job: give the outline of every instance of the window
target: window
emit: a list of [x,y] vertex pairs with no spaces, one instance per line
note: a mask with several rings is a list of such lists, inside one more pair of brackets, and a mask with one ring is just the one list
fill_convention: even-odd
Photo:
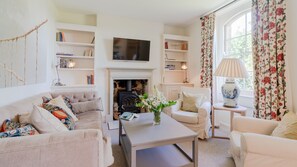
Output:
[[241,90],[241,95],[245,95],[248,96],[252,95],[253,89],[253,68],[252,47],[251,24],[251,10],[247,10],[247,11],[241,13],[236,16],[230,20],[226,22],[224,26],[224,30],[223,53],[223,57],[240,58],[243,62],[250,76],[246,79],[236,79],[236,81]]

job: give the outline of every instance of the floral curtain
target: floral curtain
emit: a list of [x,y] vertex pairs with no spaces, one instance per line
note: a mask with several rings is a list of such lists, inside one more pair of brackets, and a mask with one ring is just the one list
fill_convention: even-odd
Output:
[[253,0],[252,9],[252,23],[253,29],[252,33],[253,47],[254,75],[255,108],[254,116],[258,118],[273,120],[281,120],[281,118],[286,111],[286,93],[285,62],[286,30],[286,11],[285,0]]
[[213,74],[212,76],[213,70],[213,42],[214,38],[215,20],[215,16],[212,12],[212,14],[205,16],[201,18],[201,66],[201,70],[200,77],[201,87],[210,88],[212,87],[212,82]]

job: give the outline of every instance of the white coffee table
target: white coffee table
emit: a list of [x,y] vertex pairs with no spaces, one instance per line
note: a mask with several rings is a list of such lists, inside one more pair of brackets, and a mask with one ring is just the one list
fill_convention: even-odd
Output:
[[[167,115],[162,113],[161,116],[161,125],[153,125],[153,113],[141,113],[139,118],[134,119],[131,121],[120,120],[119,127],[119,143],[122,147],[128,164],[131,167],[136,167],[136,151],[139,150],[161,146],[174,144],[190,161],[193,166],[196,167],[198,166],[198,144],[197,133],[194,132],[180,123],[176,121]],[[188,156],[176,143],[182,143],[184,142],[192,142],[192,157]],[[124,129],[125,133],[124,135],[122,129]]]

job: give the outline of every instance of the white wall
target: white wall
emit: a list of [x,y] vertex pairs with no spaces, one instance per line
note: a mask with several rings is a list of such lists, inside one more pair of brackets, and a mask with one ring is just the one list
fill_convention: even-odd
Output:
[[164,34],[168,34],[181,35],[186,35],[186,28],[182,27],[172,26],[168,25],[164,25]]
[[[114,67],[119,68],[155,68],[153,75],[154,76],[152,82],[155,86],[161,83],[161,52],[162,54],[161,45],[161,39],[164,29],[164,25],[161,23],[138,20],[121,17],[108,16],[104,15],[97,15],[97,22],[98,32],[96,35],[96,56],[96,60],[95,65],[96,69],[96,87],[98,91],[100,96],[103,97],[103,102],[105,110],[109,110],[108,103],[109,94],[108,77],[106,68],[110,68]],[[137,39],[149,40],[151,41],[150,54],[150,62],[129,62],[113,61],[112,58],[113,37],[117,37]]]
[[189,78],[190,82],[195,84],[195,86],[200,87],[200,74],[201,66],[200,62],[201,52],[201,22],[199,18],[198,18],[194,20],[193,23],[186,28],[186,34],[190,37],[189,56]]
[[293,109],[296,113],[297,109],[297,64],[296,47],[297,43],[296,38],[297,40],[297,35],[296,31],[297,27],[297,22],[296,18],[297,12],[296,8],[297,6],[297,1],[295,0],[287,0],[287,61],[288,59],[287,64],[289,68],[289,71],[287,71],[288,77],[288,82],[289,80],[291,86],[291,90],[287,90],[289,103],[291,101]]
[[[0,89],[0,106],[2,106],[27,97],[49,90],[49,86],[51,81],[51,68],[50,66],[53,53],[53,42],[55,38],[54,29],[54,17],[55,9],[51,2],[46,0],[13,0],[15,1],[7,0],[2,0],[0,3],[0,19],[0,23],[1,31],[7,31],[12,37],[20,35],[30,30],[36,26],[46,19],[50,20],[43,27],[46,33],[43,35],[40,43],[46,45],[41,47],[45,49],[45,54],[47,61],[47,65],[43,68],[46,68],[47,73],[46,82],[39,84],[24,86],[5,88]],[[15,29],[15,24],[20,25],[18,29]],[[7,25],[8,22],[12,25]],[[4,23],[3,20],[7,20]]]

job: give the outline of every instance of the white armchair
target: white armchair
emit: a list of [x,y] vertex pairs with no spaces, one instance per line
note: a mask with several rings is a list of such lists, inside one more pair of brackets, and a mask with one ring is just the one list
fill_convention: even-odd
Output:
[[211,126],[210,119],[211,104],[210,101],[210,89],[206,88],[181,87],[181,92],[189,93],[194,94],[201,94],[205,96],[205,99],[201,105],[197,104],[196,105],[198,112],[193,112],[183,111],[181,110],[182,104],[182,96],[178,99],[176,104],[173,106],[169,107],[165,109],[165,113],[172,117],[174,119],[196,132],[198,133],[198,138],[203,139],[207,138],[209,137],[208,132]]
[[233,130],[230,136],[230,153],[233,157],[234,160],[237,167],[262,167],[266,166],[273,167],[297,167],[297,161],[296,157],[297,153],[297,141],[289,139],[271,136],[270,136],[274,129],[277,127],[278,123],[277,121],[263,120],[255,118],[244,117],[238,116],[240,117],[234,117],[233,122]]

